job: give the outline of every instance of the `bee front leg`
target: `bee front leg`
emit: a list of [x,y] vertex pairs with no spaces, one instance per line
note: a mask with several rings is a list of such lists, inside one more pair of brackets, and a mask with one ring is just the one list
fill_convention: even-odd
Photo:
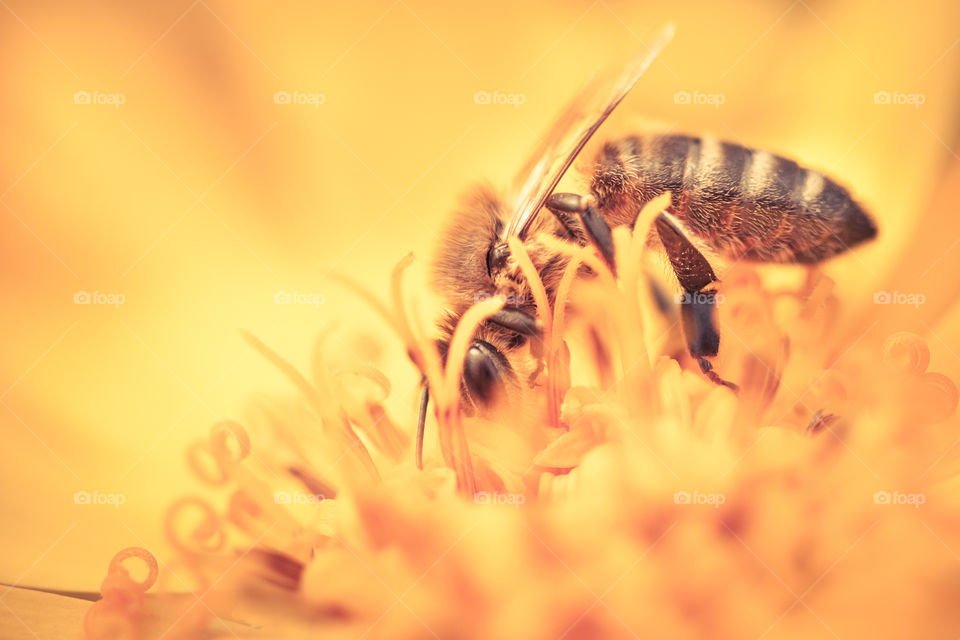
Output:
[[709,262],[669,218],[661,214],[655,221],[657,231],[675,273],[684,291],[681,297],[681,317],[683,331],[691,357],[696,359],[703,373],[713,382],[738,391],[737,385],[722,379],[713,369],[712,363],[707,359],[718,355],[720,339],[715,325],[716,292],[706,288],[718,280]]
[[523,336],[532,338],[539,340],[542,333],[542,327],[538,318],[517,308],[506,308],[497,312],[488,318],[488,322],[493,323],[511,330]]
[[[570,193],[555,193],[548,198],[545,205],[580,243],[585,245],[588,237],[597,248],[608,266],[615,272],[614,248],[611,229],[605,219],[595,208],[596,200],[591,196],[582,196]],[[582,229],[575,224],[575,219],[569,214],[579,214],[582,225]]]

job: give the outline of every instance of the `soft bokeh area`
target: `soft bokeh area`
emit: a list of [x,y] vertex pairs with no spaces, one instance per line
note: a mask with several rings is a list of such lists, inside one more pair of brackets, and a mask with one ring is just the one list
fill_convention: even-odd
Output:
[[[664,22],[675,22],[678,35],[603,130],[601,138],[650,124],[770,149],[827,172],[846,185],[879,221],[880,239],[826,267],[846,297],[867,300],[898,275],[890,272],[918,236],[932,236],[900,293],[927,295],[927,306],[916,311],[915,331],[953,305],[952,295],[935,284],[960,261],[960,215],[936,229],[917,227],[950,163],[956,162],[960,65],[960,4],[951,1],[883,2],[748,1],[735,3],[590,1],[462,4],[435,2],[274,3],[203,0],[161,3],[0,1],[0,257],[3,353],[0,363],[1,583],[68,589],[95,589],[114,551],[134,544],[164,555],[164,506],[195,483],[186,472],[184,448],[221,418],[241,417],[251,393],[289,392],[288,383],[240,338],[246,329],[302,369],[309,369],[313,339],[322,328],[333,328],[332,348],[389,373],[396,410],[414,410],[418,376],[397,340],[333,274],[346,274],[383,293],[393,264],[412,250],[423,318],[435,310],[424,269],[449,212],[469,185],[481,180],[505,187],[560,108],[596,69],[634,54]],[[932,368],[957,377],[960,322],[931,326]]]

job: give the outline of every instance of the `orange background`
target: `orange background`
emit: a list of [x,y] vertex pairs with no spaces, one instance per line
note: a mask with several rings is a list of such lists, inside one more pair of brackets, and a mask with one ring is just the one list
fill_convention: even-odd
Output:
[[[183,461],[184,447],[220,418],[239,417],[252,391],[292,392],[280,376],[246,347],[237,330],[248,329],[304,370],[309,367],[312,340],[321,327],[336,326],[335,349],[377,362],[392,375],[398,408],[410,408],[416,377],[395,343],[386,338],[380,352],[365,339],[365,328],[384,333],[366,308],[329,277],[332,272],[351,274],[382,293],[392,264],[412,250],[422,266],[459,194],[479,179],[505,187],[556,113],[593,70],[631,55],[667,20],[676,23],[678,35],[599,136],[613,135],[645,120],[777,151],[830,173],[848,186],[880,220],[881,240],[829,266],[845,270],[839,286],[859,294],[875,291],[897,255],[906,252],[913,227],[956,144],[960,37],[960,5],[954,2],[823,2],[653,3],[605,1],[485,3],[481,6],[419,1],[336,3],[175,2],[35,3],[0,0],[0,224],[3,357],[0,361],[1,582],[93,589],[116,549],[139,544],[163,552],[162,517],[166,503],[195,485]],[[124,506],[76,505],[72,495],[81,490],[124,494]],[[923,106],[874,104],[874,93],[882,90],[924,95]],[[476,91],[522,94],[522,107],[474,104]],[[73,304],[77,291],[123,294],[122,306]],[[324,95],[322,106],[274,104],[275,91]],[[323,295],[324,305],[273,304],[279,290]],[[723,95],[722,106],[675,104],[677,91]],[[75,104],[75,92],[123,95],[123,105]],[[960,217],[953,228],[930,231],[952,238],[960,232]],[[430,309],[429,293],[415,286],[412,293]]]

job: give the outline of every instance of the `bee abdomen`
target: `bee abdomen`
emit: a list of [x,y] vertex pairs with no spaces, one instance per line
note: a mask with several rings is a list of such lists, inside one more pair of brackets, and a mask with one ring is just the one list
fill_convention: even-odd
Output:
[[706,137],[700,138],[681,135],[630,137],[607,145],[601,154],[594,178],[594,191],[613,223],[631,223],[644,203],[669,190],[673,195],[672,213],[683,221],[688,228],[713,247],[731,257],[762,261],[816,262],[837,254],[875,235],[876,231],[870,219],[843,188],[822,174],[799,166],[793,161],[763,150],[756,150]]

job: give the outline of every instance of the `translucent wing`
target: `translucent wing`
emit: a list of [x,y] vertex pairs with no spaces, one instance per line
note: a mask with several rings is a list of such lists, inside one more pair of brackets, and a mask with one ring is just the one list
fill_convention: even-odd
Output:
[[659,33],[648,50],[632,59],[618,75],[596,78],[579,94],[575,97],[544,139],[542,152],[532,157],[519,173],[514,184],[514,215],[507,226],[505,237],[516,235],[522,238],[537,214],[580,152],[595,132],[627,94],[673,36],[673,25],[668,24]]

